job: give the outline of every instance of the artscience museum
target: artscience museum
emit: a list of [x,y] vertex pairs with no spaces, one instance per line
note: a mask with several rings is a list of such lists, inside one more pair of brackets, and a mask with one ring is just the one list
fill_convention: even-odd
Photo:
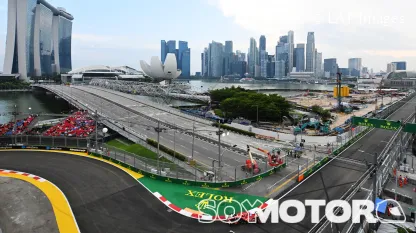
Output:
[[148,76],[154,79],[167,80],[172,80],[177,78],[181,74],[181,70],[177,70],[177,63],[175,54],[172,53],[168,53],[164,64],[162,64],[162,63],[158,56],[155,56],[151,57],[150,65],[145,62],[146,61],[141,60],[140,63],[141,68],[144,73]]

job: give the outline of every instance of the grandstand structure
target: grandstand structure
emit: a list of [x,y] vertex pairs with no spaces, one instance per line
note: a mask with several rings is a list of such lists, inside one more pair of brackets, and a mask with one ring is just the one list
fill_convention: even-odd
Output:
[[89,84],[94,86],[98,86],[104,88],[122,92],[139,95],[154,97],[158,97],[162,99],[164,103],[170,103],[172,99],[177,99],[195,102],[210,103],[210,96],[196,92],[191,90],[191,86],[187,83],[182,83],[174,82],[169,84],[165,81],[158,83],[153,83],[133,81],[116,80],[98,79],[93,79]]

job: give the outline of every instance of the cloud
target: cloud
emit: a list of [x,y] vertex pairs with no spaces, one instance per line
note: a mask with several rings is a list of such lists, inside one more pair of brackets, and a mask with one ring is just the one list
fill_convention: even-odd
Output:
[[[295,43],[306,43],[307,32],[311,31],[315,32],[316,47],[322,52],[324,57],[332,56],[339,57],[344,57],[346,52],[350,52],[353,57],[367,56],[368,62],[372,63],[370,56],[377,56],[376,50],[381,54],[394,58],[413,57],[416,49],[416,33],[413,29],[413,24],[416,20],[413,10],[416,6],[416,2],[412,0],[403,0],[395,4],[387,0],[368,0],[364,1],[358,0],[341,1],[325,0],[291,0],[289,6],[287,1],[279,0],[257,0],[254,5],[253,0],[207,0],[210,4],[215,6],[222,12],[224,16],[232,18],[235,24],[252,32],[254,37],[264,34],[267,38],[267,51],[274,53],[274,47],[279,37],[286,34],[290,30],[295,31]],[[377,59],[379,63],[371,65],[384,68],[388,60],[382,62]],[[411,59],[412,68],[416,69],[416,58]],[[247,40],[246,48],[250,45]],[[404,54],[401,50],[408,50]],[[385,53],[392,52],[392,54]]]

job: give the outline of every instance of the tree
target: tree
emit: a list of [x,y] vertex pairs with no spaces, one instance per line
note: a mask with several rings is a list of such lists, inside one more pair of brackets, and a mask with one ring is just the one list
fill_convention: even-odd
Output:
[[289,116],[289,112],[291,108],[291,105],[285,98],[275,94],[271,95],[268,95],[251,91],[238,87],[237,88],[233,86],[234,87],[210,91],[212,100],[220,102],[220,107],[223,113],[228,117],[236,118],[237,117],[243,117],[253,121],[258,119],[264,121],[280,122],[283,120],[283,116]]

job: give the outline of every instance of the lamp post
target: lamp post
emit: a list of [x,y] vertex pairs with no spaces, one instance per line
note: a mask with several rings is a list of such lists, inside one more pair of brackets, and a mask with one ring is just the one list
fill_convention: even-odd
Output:
[[31,109],[33,108],[29,107],[28,109],[29,111],[30,116],[31,114]]
[[102,130],[103,134],[102,145],[104,144],[104,139],[106,135],[106,134],[108,131],[108,129],[107,128],[103,128]]
[[221,162],[221,136],[224,136],[229,135],[229,132],[225,133],[221,130],[220,125],[221,124],[219,120],[218,125],[218,131],[216,133],[218,136],[218,165],[220,169],[222,167]]
[[194,147],[195,131],[195,122],[193,122],[192,133],[192,150],[191,157],[191,161],[193,161],[194,157]]
[[157,156],[158,156],[157,160],[158,174],[160,174],[160,146],[159,148],[160,144],[160,134],[164,129],[165,128],[160,128],[160,120],[158,120],[158,126],[153,129],[157,132]]

